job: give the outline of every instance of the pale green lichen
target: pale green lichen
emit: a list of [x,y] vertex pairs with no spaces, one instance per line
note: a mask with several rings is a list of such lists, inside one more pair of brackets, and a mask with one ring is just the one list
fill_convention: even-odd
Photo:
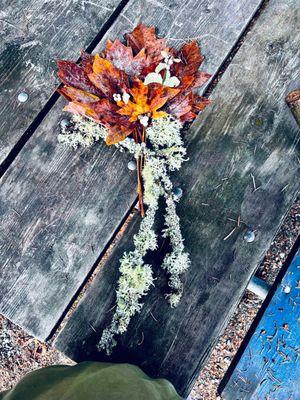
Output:
[[105,350],[109,355],[116,343],[114,337],[125,332],[132,317],[141,310],[142,306],[140,300],[149,290],[153,282],[153,275],[151,266],[144,263],[143,259],[149,250],[155,250],[157,247],[157,237],[153,228],[155,216],[158,206],[158,199],[161,191],[156,186],[155,194],[151,202],[148,206],[145,216],[141,222],[139,231],[134,237],[134,242],[135,248],[134,250],[124,254],[120,261],[120,276],[116,293],[116,306],[110,327],[104,330],[98,345],[99,349]]
[[[141,300],[148,292],[154,280],[151,266],[144,263],[144,258],[148,251],[157,249],[157,236],[154,230],[155,216],[158,210],[158,203],[160,196],[164,196],[166,203],[166,210],[164,215],[165,227],[162,233],[164,237],[169,239],[172,249],[170,253],[166,254],[161,267],[167,272],[170,292],[165,296],[172,307],[177,307],[182,294],[183,286],[180,276],[186,271],[190,264],[189,254],[185,251],[180,226],[180,221],[176,211],[176,203],[177,199],[172,192],[173,186],[169,176],[169,171],[178,170],[186,159],[186,151],[180,134],[182,123],[170,116],[166,117],[154,120],[146,130],[146,136],[150,147],[144,143],[136,144],[133,139],[127,138],[115,146],[121,151],[129,151],[137,160],[142,154],[145,160],[142,173],[144,188],[143,200],[147,207],[145,216],[141,221],[139,230],[133,239],[134,247],[132,251],[124,253],[120,261],[120,276],[116,293],[116,304],[110,326],[103,331],[98,348],[104,350],[109,354],[116,343],[115,337],[125,332],[132,317],[141,310],[142,306]],[[90,146],[96,141],[105,139],[108,132],[105,127],[90,120],[77,116],[72,117],[72,128],[70,132],[66,129],[58,139],[63,143],[68,144],[75,148],[79,145]]]
[[73,147],[75,149],[79,146],[88,147],[92,146],[95,142],[105,138],[109,131],[103,125],[90,120],[85,119],[78,115],[74,114],[71,119],[70,124],[71,129],[67,127],[63,127],[61,134],[58,135],[58,141],[63,144]]

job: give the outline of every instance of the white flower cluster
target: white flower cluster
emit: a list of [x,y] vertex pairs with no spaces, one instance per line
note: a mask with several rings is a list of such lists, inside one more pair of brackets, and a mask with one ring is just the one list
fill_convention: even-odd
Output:
[[[169,115],[167,117],[153,120],[151,125],[146,129],[146,137],[151,147],[147,147],[145,143],[138,144],[132,139],[128,138],[115,145],[120,151],[128,150],[137,160],[142,154],[146,162],[142,170],[143,186],[143,200],[147,208],[145,216],[141,221],[139,231],[134,237],[134,250],[124,254],[120,261],[120,276],[116,293],[116,305],[111,325],[103,331],[98,347],[110,354],[116,343],[115,336],[125,332],[132,317],[141,310],[142,305],[140,301],[153,284],[153,273],[150,265],[144,263],[144,258],[148,251],[157,249],[157,236],[154,230],[155,215],[158,210],[158,203],[160,196],[164,196],[166,202],[165,221],[165,228],[162,235],[169,239],[172,249],[165,257],[162,264],[162,268],[167,271],[169,279],[169,286],[172,291],[165,296],[172,307],[177,306],[182,294],[183,286],[180,276],[186,271],[190,264],[189,254],[185,251],[180,226],[180,221],[176,211],[176,196],[172,193],[173,185],[170,179],[168,171],[178,170],[185,159],[186,151],[180,133],[183,124]],[[75,147],[81,144],[89,147],[95,140],[106,139],[107,129],[101,125],[78,116],[73,116],[72,123],[72,133],[64,132],[61,141]]]

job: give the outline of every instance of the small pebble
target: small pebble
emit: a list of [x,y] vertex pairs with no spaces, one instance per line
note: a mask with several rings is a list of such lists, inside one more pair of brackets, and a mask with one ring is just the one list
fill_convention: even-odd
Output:
[[130,160],[132,161],[129,161],[127,165],[129,170],[133,171],[136,170],[137,166],[136,168],[136,162],[134,160]]
[[284,288],[284,293],[289,294],[291,291],[291,287],[288,285],[287,284]]
[[22,103],[26,102],[27,101],[29,97],[28,93],[27,93],[23,91],[24,92],[20,92],[18,95],[18,97],[17,97],[19,102]]
[[255,239],[255,233],[251,230],[247,230],[244,235],[244,240],[249,243],[253,242]]
[[69,119],[65,118],[61,120],[60,123],[61,128],[68,128],[71,124]]
[[181,198],[183,194],[183,190],[179,187],[175,187],[173,190],[174,197],[175,196],[176,196],[178,200],[179,199]]

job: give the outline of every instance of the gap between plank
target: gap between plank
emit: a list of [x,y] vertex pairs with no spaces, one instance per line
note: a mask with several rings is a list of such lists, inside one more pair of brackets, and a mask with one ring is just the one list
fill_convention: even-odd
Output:
[[[2,177],[11,165],[29,139],[30,139],[35,131],[41,123],[45,117],[55,104],[60,96],[56,90],[50,97],[43,107],[39,112],[9,153],[0,166],[0,178]],[[98,33],[85,50],[87,53],[91,53],[97,45],[119,16],[127,4],[131,0],[121,0],[117,7],[114,10],[102,27]],[[80,62],[81,56],[76,62]],[[57,87],[58,88],[62,87],[62,84]]]
[[235,56],[239,49],[243,44],[247,35],[248,35],[254,26],[256,21],[264,10],[265,10],[270,0],[262,0],[260,4],[245,28],[241,33],[236,42],[233,46],[229,53],[220,66],[212,80],[208,84],[203,94],[204,97],[209,97],[220,80],[222,76]]
[[[97,259],[84,280],[74,295],[58,321],[54,326],[52,330],[46,339],[47,342],[53,342],[60,331],[63,329],[64,321],[67,322],[68,318],[72,315],[73,311],[72,309],[79,296],[82,296],[86,291],[89,285],[88,282],[105,256],[110,247],[113,243],[120,231],[129,221],[130,215],[137,203],[137,197],[122,220],[114,231],[111,237]],[[209,97],[215,88],[234,57],[243,43],[246,37],[253,27],[256,21],[267,6],[270,0],[262,0],[259,6],[231,49],[218,69],[211,81],[207,86],[203,94],[204,97]]]

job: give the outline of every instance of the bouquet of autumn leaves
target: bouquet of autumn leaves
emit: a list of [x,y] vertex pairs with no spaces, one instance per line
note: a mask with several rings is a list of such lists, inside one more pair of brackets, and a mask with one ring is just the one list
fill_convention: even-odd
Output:
[[139,231],[134,237],[134,250],[125,253],[120,261],[120,277],[116,294],[116,305],[111,325],[103,332],[99,345],[99,349],[104,349],[109,353],[115,344],[115,336],[125,332],[132,316],[141,310],[140,300],[149,290],[154,280],[151,266],[144,263],[143,259],[148,251],[157,249],[157,235],[154,229],[154,221],[160,196],[164,196],[166,204],[164,217],[165,225],[162,236],[169,239],[172,250],[164,258],[162,268],[167,271],[170,291],[166,296],[171,306],[176,306],[180,299],[183,287],[180,277],[190,264],[189,254],[185,252],[175,203],[180,198],[174,189],[169,175],[171,171],[178,170],[186,159],[186,151],[181,135],[181,129],[184,123],[193,121],[198,113],[209,104],[209,100],[196,94],[193,90],[203,85],[210,78],[209,74],[198,70],[204,58],[201,54],[196,41],[187,42],[178,50],[167,46],[165,39],[156,37],[155,28],[139,24],[132,32],[125,35],[126,45],[118,40],[108,40],[103,53],[92,55],[83,52],[79,65],[72,61],[58,61],[59,77],[64,85],[58,90],[70,103],[63,109],[74,114],[70,127],[64,129],[58,140],[76,147],[80,145],[89,146],[99,140],[105,140],[107,145],[114,145],[122,151],[127,150],[135,157],[137,170],[139,206],[142,217]]

